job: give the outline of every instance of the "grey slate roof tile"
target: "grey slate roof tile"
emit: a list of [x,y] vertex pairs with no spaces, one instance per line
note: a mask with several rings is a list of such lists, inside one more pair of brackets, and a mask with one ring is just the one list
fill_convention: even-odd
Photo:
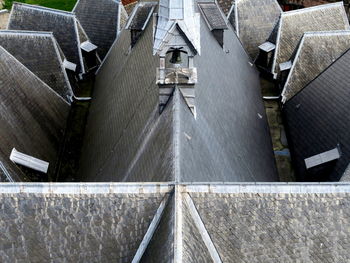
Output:
[[65,71],[62,64],[64,59],[60,55],[59,46],[51,33],[24,31],[9,31],[5,30],[0,32],[0,45],[10,53],[32,72],[55,91],[65,100],[70,103],[69,97],[72,97],[72,90]]
[[[321,74],[286,103],[283,110],[285,115],[288,132],[289,142],[292,151],[292,155],[299,180],[314,180],[319,181],[324,180],[339,181],[350,161],[350,155],[348,126],[350,128],[350,120],[348,112],[349,104],[347,99],[350,95],[350,91],[347,76],[349,76],[349,70],[350,52],[348,51],[331,65]],[[304,159],[309,157],[335,148],[339,144],[342,155],[340,159],[325,166],[321,166],[318,170],[312,171],[307,171],[305,167]]]
[[79,49],[79,37],[76,28],[76,20],[75,15],[69,12],[61,11],[53,9],[19,3],[14,3],[11,13],[9,21],[8,29],[13,30],[45,31],[52,32],[57,40],[65,55],[68,61],[75,63],[78,67],[78,72],[81,72],[83,68],[81,53]]
[[[159,116],[157,110],[159,103],[159,88],[156,84],[156,69],[159,65],[159,58],[152,55],[153,35],[152,23],[148,23],[147,27],[134,47],[129,50],[131,38],[129,30],[123,30],[97,75],[95,92],[89,116],[81,161],[80,173],[89,181],[160,181],[169,180],[192,181],[273,181],[277,179],[270,137],[261,96],[257,70],[249,64],[249,59],[236,35],[229,29],[224,32],[225,47],[230,53],[225,53],[212,35],[202,15],[201,20],[201,56],[194,56],[194,64],[198,72],[198,82],[195,86],[198,115],[196,121],[178,91],[172,101],[167,105],[168,109]],[[176,159],[177,153],[180,157],[179,161],[180,169],[174,172]],[[179,134],[174,134],[177,126],[181,127]],[[180,114],[179,124],[175,120],[176,114]],[[174,149],[175,143],[181,146]],[[186,134],[193,139],[188,140]],[[176,86],[177,91],[182,86]]]
[[[0,136],[1,140],[0,145],[0,160],[11,173],[17,173],[9,159],[10,153],[14,147],[19,151],[49,162],[50,163],[49,174],[52,175],[55,170],[57,162],[60,143],[63,137],[69,110],[69,104],[18,61],[4,49],[0,46],[0,80],[1,84],[0,101]],[[22,177],[22,173],[17,176]]]
[[350,235],[350,224],[348,211],[350,203],[349,194],[266,194],[257,193],[253,194],[246,193],[236,194],[191,193],[192,198],[209,234],[217,249],[223,262],[330,262],[347,262],[348,239]]
[[113,0],[101,0],[97,1],[93,0],[79,0],[76,5],[73,11],[76,15],[83,27],[89,37],[94,44],[98,46],[98,53],[102,59],[104,58],[114,41],[120,28],[119,21],[119,6],[122,5],[119,1]]
[[302,40],[295,53],[296,54],[293,60],[293,66],[289,74],[287,81],[284,86],[283,96],[287,100],[294,96],[299,91],[315,78],[350,47],[350,31],[329,31],[325,32],[305,33]]
[[146,22],[148,18],[151,14],[149,13],[153,10],[152,9],[156,7],[157,3],[155,2],[146,2],[137,6],[136,10],[135,8],[133,15],[132,13],[130,20],[131,19],[129,27],[129,29],[134,30],[143,30]]
[[287,61],[291,56],[299,42],[305,32],[327,31],[340,30],[349,30],[349,22],[342,2],[327,4],[313,7],[296,10],[282,13],[279,25],[278,37],[275,51],[273,72],[278,73],[279,72],[278,68],[280,63]]
[[[231,23],[237,23],[233,26],[239,26],[236,30],[241,40],[243,45],[252,59],[255,59],[259,52],[258,46],[265,42],[272,30],[282,11],[277,1],[278,0],[235,0],[235,8],[230,15],[231,19]],[[232,17],[237,17],[237,22],[236,20]]]
[[0,261],[5,262],[14,262],[18,260],[42,262],[52,261],[59,262],[63,261],[74,262],[117,262],[130,263],[164,195],[160,193],[144,194],[36,194],[5,194],[0,195],[1,205],[0,221],[2,224],[0,242]]
[[205,18],[209,25],[211,30],[222,29],[227,29],[227,25],[225,20],[219,8],[216,3],[212,2],[213,3],[208,2],[206,3],[199,3],[199,6],[204,15]]

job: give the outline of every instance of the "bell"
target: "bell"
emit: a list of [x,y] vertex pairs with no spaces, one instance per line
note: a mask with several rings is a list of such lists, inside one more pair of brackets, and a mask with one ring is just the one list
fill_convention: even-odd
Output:
[[177,49],[176,49],[172,52],[172,56],[170,60],[170,63],[175,64],[180,64],[181,62],[181,51]]

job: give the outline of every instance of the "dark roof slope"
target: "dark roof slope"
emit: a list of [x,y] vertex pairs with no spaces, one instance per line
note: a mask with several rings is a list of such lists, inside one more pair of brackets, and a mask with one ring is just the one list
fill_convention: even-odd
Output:
[[0,31],[0,45],[10,53],[38,77],[60,95],[68,102],[70,102],[69,98],[72,96],[72,90],[65,70],[62,64],[63,62],[59,50],[59,46],[51,33],[42,32],[20,31]]
[[19,3],[14,3],[10,16],[8,29],[13,30],[45,31],[53,33],[64,53],[68,61],[75,63],[79,72],[84,72],[84,67],[80,47],[79,33],[77,29],[77,21],[75,15],[69,12],[61,11],[53,9]]
[[[225,48],[231,52],[224,52],[213,36],[205,21],[201,15],[200,28],[202,55],[194,57],[194,64],[198,72],[198,82],[195,86],[198,114],[196,120],[178,90],[183,87],[168,86],[175,89],[174,95],[160,116],[157,110],[159,106],[159,88],[156,84],[156,70],[159,65],[159,56],[152,56],[153,34],[152,23],[148,23],[147,27],[133,49],[129,50],[131,37],[129,31],[123,30],[97,75],[95,97],[91,107],[87,126],[80,172],[86,180],[131,181],[137,180],[148,181],[174,180],[179,181],[272,181],[277,179],[270,136],[261,96],[257,70],[249,63],[249,59],[233,31],[229,29],[224,32]],[[158,173],[153,167],[161,167]]]
[[284,89],[282,93],[283,100],[288,100],[315,78],[350,47],[350,31],[329,31],[325,32],[313,32],[305,33],[297,49],[295,58],[293,58],[293,64],[287,80],[284,86]]
[[15,148],[19,151],[32,156],[50,162],[49,173],[52,176],[58,159],[58,152],[63,135],[69,110],[69,105],[62,98],[18,61],[4,49],[0,47],[0,74],[1,78],[0,95],[0,157],[5,167],[13,171],[9,158],[12,149]]
[[104,58],[114,41],[118,33],[123,25],[120,25],[120,18],[121,12],[120,7],[123,4],[118,1],[114,0],[79,0],[74,8],[72,12],[75,13],[87,34],[93,43],[98,46],[98,52],[102,60]]
[[196,93],[195,102],[198,116],[195,120],[188,110],[186,105],[182,103],[180,118],[180,156],[181,180],[186,182],[195,181],[270,181],[277,180],[271,141],[265,111],[261,97],[258,71],[248,63],[249,59],[234,32],[230,29],[224,31],[224,44],[229,53],[222,52],[202,18],[201,31],[201,55],[194,58],[194,63],[198,71],[198,82],[195,87]]
[[[285,115],[291,149],[297,175],[299,180],[307,181],[312,180],[320,181],[325,180],[338,181],[344,172],[350,161],[350,137],[349,133],[350,121],[350,105],[348,99],[350,95],[349,81],[350,71],[350,51],[349,50],[307,86],[286,103],[283,110]],[[327,151],[335,148],[338,144],[341,152],[341,158],[318,168],[320,169],[307,170],[305,164],[304,159]]]
[[236,32],[241,40],[243,45],[252,59],[255,59],[258,54],[259,49],[258,47],[265,42],[279,17],[282,12],[277,0],[236,0],[234,9],[231,12],[229,19],[235,23]]

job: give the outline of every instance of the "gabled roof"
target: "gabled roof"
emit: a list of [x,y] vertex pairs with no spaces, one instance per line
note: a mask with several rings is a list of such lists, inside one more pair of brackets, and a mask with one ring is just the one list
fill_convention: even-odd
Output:
[[68,258],[73,261],[124,262],[174,262],[178,263],[189,262],[199,263],[206,262],[276,262],[276,258],[283,262],[306,261],[323,263],[330,262],[346,262],[348,258],[348,241],[350,234],[349,208],[350,186],[344,183],[328,184],[190,184],[179,185],[159,184],[127,184],[95,183],[93,184],[0,184],[0,198],[2,209],[0,216],[0,229],[5,237],[1,243],[0,260],[14,262],[19,259],[28,261],[34,258],[41,262],[54,261]]
[[0,46],[0,73],[1,77],[0,96],[0,156],[0,160],[15,179],[16,175],[11,172],[16,172],[12,164],[9,159],[10,154],[13,148],[24,153],[50,163],[49,171],[49,175],[53,175],[57,164],[59,147],[63,136],[69,111],[69,104],[60,96],[36,76],[4,49]]
[[255,59],[258,54],[259,48],[257,47],[265,42],[282,12],[282,11],[277,0],[236,0],[229,14],[229,20],[234,23],[233,25],[243,45],[252,59]]
[[124,26],[127,15],[125,11],[121,2],[114,0],[79,0],[75,6],[72,12],[75,13],[80,22],[82,26],[93,43],[98,46],[98,53],[102,59],[104,58],[119,32]]
[[350,30],[349,23],[342,1],[336,3],[328,4],[296,10],[282,13],[278,27],[278,32],[273,64],[272,71],[275,75],[279,72],[279,64],[288,60],[297,46],[305,32],[327,31],[340,30]]
[[134,47],[130,50],[131,34],[130,30],[123,30],[100,69],[96,77],[94,99],[90,108],[79,173],[88,181],[203,181],[273,181],[277,179],[269,131],[260,92],[258,71],[249,63],[249,59],[232,29],[223,30],[224,46],[230,52],[224,52],[207,25],[203,15],[199,15],[200,23],[196,33],[200,38],[201,54],[193,57],[193,67],[198,71],[198,81],[190,87],[196,90],[195,98],[190,94],[189,99],[194,99],[197,110],[197,118],[192,114],[182,89],[186,89],[186,85],[174,84],[160,86],[171,91],[163,113],[159,113],[160,97],[162,92],[157,84],[157,69],[160,64],[160,57],[153,54],[153,24],[149,22]]
[[[321,74],[293,97],[285,103],[283,111],[286,119],[289,141],[297,175],[299,180],[306,181],[315,180],[320,181],[324,180],[339,181],[350,161],[350,138],[348,130],[350,126],[350,106],[347,98],[350,96],[349,79],[350,73],[350,51],[348,51],[332,64]],[[305,159],[310,157],[330,150],[338,147],[341,155],[339,159],[330,163],[322,165],[315,169],[307,170],[305,166]]]
[[73,262],[131,262],[162,201],[169,193],[172,187],[165,185],[124,185],[102,184],[85,185],[79,184],[13,184],[0,186],[0,197],[2,209],[0,216],[1,225],[6,227],[0,229],[7,238],[1,240],[0,262],[14,262],[21,257],[25,261],[31,261],[35,259],[39,262],[58,261],[64,259]]
[[60,53],[60,49],[52,33],[46,32],[18,31],[9,31],[0,31],[0,45],[10,53],[38,77],[60,95],[64,99],[69,102],[72,95],[72,90],[65,70],[63,66],[64,57],[62,58]]
[[305,33],[298,47],[294,57],[290,59],[293,63],[292,67],[282,93],[282,100],[285,101],[291,98],[302,89],[311,81],[315,78],[350,47],[350,31],[329,31],[327,32],[313,32]]
[[79,24],[76,17],[73,13],[38,6],[19,3],[14,3],[12,9],[9,20],[8,30],[18,30],[41,31],[52,32],[63,51],[68,61],[76,63],[78,72],[85,72],[84,64],[80,48],[80,43],[84,42],[88,38],[82,30],[79,30]]

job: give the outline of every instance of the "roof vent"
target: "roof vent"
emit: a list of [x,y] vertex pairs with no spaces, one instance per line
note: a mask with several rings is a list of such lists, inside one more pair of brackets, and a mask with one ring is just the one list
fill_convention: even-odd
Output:
[[91,41],[86,41],[82,43],[81,42],[80,48],[85,51],[88,52],[88,53],[93,51],[97,49],[97,46],[90,42]]
[[276,46],[276,45],[268,41],[266,42],[265,42],[259,46],[259,49],[263,51],[268,53],[274,50],[275,50]]
[[228,29],[226,20],[220,9],[215,2],[204,2],[202,3],[198,3],[200,11],[201,11],[206,22],[209,28],[220,45],[222,47],[223,47],[224,41],[224,29]]
[[133,47],[136,43],[139,38],[147,25],[151,17],[155,7],[158,4],[154,2],[141,2],[136,5],[127,23],[126,28],[127,29],[131,31],[131,47]]
[[14,148],[13,149],[10,156],[10,160],[15,163],[29,168],[43,173],[47,173],[49,165],[49,163],[47,162],[19,152]]
[[339,159],[341,155],[341,154],[338,147],[331,150],[313,156],[305,159],[304,161],[305,161],[306,168],[309,169],[322,164]]
[[76,71],[77,65],[74,63],[67,61],[69,60],[64,59],[63,64],[64,68],[67,69],[68,69],[74,72]]

